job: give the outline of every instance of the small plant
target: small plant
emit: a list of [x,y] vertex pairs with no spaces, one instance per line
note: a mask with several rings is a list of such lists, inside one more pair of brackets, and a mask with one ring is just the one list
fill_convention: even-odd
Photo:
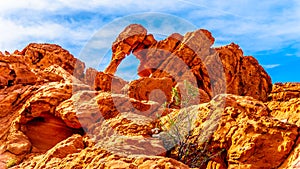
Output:
[[[202,143],[195,141],[194,142],[190,141],[185,144],[182,144],[178,146],[179,152],[177,160],[181,161],[191,167],[198,167],[200,168],[206,165],[206,163],[213,159],[219,156],[221,156],[222,152],[224,152],[227,150],[223,149],[218,149],[214,150],[210,145],[210,140],[206,140],[206,141]],[[189,138],[185,139],[188,140],[189,140]]]
[[[160,122],[160,128],[165,131],[160,134],[160,138],[163,140],[165,148],[170,151],[168,155],[192,167],[203,167],[210,160],[216,157],[222,155],[220,154],[226,150],[215,150],[210,147],[210,138],[204,135],[204,130],[209,129],[207,128],[202,129],[200,133],[195,136],[192,136],[192,127],[194,116],[198,113],[194,112],[191,112],[190,103],[194,98],[198,96],[198,88],[193,87],[188,81],[184,81],[184,91],[181,91],[181,96],[184,96],[182,100],[176,87],[172,88],[172,97],[170,102],[164,104],[164,108],[169,108],[173,105],[178,106],[180,103],[182,108],[179,113],[176,119],[169,114],[165,117],[167,118],[166,123],[162,124]],[[176,154],[170,154],[172,150],[175,150]]]
[[13,158],[12,158],[8,160],[6,164],[7,168],[10,168],[16,165],[17,164],[17,160]]

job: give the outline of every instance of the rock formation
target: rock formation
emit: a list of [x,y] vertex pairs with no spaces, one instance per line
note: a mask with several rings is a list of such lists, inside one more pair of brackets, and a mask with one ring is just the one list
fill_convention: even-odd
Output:
[[[123,30],[112,45],[112,58],[107,68],[102,73],[92,68],[85,69],[85,65],[66,50],[57,45],[45,44],[30,44],[21,51],[0,53],[0,168],[142,168],[201,168],[214,169],[237,168],[300,168],[300,148],[299,83],[272,84],[269,76],[253,57],[244,55],[239,46],[233,43],[223,47],[213,48],[214,38],[209,31],[201,29],[182,35],[175,33],[158,42],[142,25],[132,24]],[[115,75],[118,66],[126,56],[132,53],[140,62],[138,74],[141,78],[129,82]]]
[[[275,119],[277,119],[284,123],[289,124],[293,124],[299,127],[300,125],[300,106],[299,108],[300,101],[299,97],[300,89],[300,84],[298,83],[277,83],[273,85],[272,93],[269,96],[269,100],[266,104],[270,110],[270,116]],[[282,166],[282,168],[289,168],[290,166],[294,166],[294,168],[300,167],[300,138],[298,135],[298,139],[297,139],[293,149],[286,160],[285,161]]]
[[[297,144],[297,139],[299,135],[298,126],[280,121],[280,120],[270,117],[270,113],[268,108],[263,102],[256,100],[251,97],[245,97],[227,94],[228,95],[219,95],[207,104],[201,104],[193,109],[197,110],[189,110],[194,118],[192,137],[189,138],[190,142],[196,143],[200,143],[196,144],[201,150],[201,145],[206,143],[200,140],[206,137],[210,138],[208,147],[204,150],[212,154],[223,153],[222,150],[226,151],[226,156],[219,155],[211,159],[224,168],[259,168],[263,167],[268,168],[278,168],[283,162]],[[186,123],[180,114],[175,116],[179,124],[183,121]],[[190,154],[189,158],[193,159],[196,158],[194,154]],[[174,149],[174,154],[178,153],[176,149]],[[168,118],[166,115],[164,118]],[[226,160],[227,164],[224,163]]]
[[189,32],[184,36],[177,34],[173,34],[164,40],[156,42],[151,34],[147,34],[147,30],[140,25],[133,24],[124,29],[113,44],[112,51],[112,60],[104,72],[113,75],[116,71],[118,66],[124,58],[132,52],[140,61],[140,65],[137,73],[143,77],[161,78],[166,77],[172,77],[176,83],[186,80],[195,80],[198,87],[206,92],[210,99],[218,94],[225,93],[229,93],[244,96],[251,96],[258,100],[267,101],[267,99],[272,87],[271,80],[269,76],[253,57],[249,56],[245,57],[238,45],[234,44],[218,48],[211,47],[214,42],[214,38],[212,37],[211,33],[206,30],[201,29],[193,32]]

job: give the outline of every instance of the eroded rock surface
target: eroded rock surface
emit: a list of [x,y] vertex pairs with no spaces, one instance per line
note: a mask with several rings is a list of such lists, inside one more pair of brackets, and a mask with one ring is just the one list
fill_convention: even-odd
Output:
[[[200,29],[182,35],[175,33],[163,40],[157,41],[142,25],[132,24],[123,30],[112,45],[112,60],[103,73],[89,67],[84,74],[84,63],[75,58],[66,50],[57,45],[45,44],[30,44],[21,51],[0,53],[0,168],[15,166],[15,168],[183,168],[197,167],[210,169],[241,168],[296,168],[300,165],[299,128],[299,83],[274,84],[271,93],[271,79],[264,70],[252,56],[244,56],[239,46],[233,43],[223,47],[213,48],[214,38],[208,30]],[[132,81],[126,81],[114,75],[118,66],[125,57],[132,53],[141,61],[137,71],[140,78]]]
[[[298,83],[278,83],[273,85],[273,88],[271,93],[269,96],[269,100],[266,104],[270,110],[270,114],[272,118],[277,119],[284,123],[297,125],[299,128],[300,124],[300,106],[299,108],[300,102],[299,94],[300,92],[300,84]],[[289,155],[286,161],[282,164],[281,168],[299,168],[300,166],[300,138],[298,135],[298,139],[292,151]]]
[[58,144],[53,148],[46,153],[46,154],[34,157],[18,166],[15,168],[51,168],[59,166],[61,168],[142,168],[170,168],[181,169],[190,168],[184,164],[173,159],[156,156],[129,156],[125,157],[113,154],[104,149],[94,147],[92,148],[90,147],[84,148],[85,142],[83,137],[77,135],[73,135],[73,136],[62,142]]
[[[271,80],[269,76],[253,57],[249,56],[244,56],[242,51],[237,44],[232,44],[218,48],[211,47],[214,42],[214,39],[209,31],[201,29],[193,32],[189,32],[185,35],[173,34],[164,40],[158,42],[154,40],[151,34],[147,35],[146,29],[140,25],[135,24],[127,26],[114,43],[112,48],[113,54],[111,62],[105,72],[109,74],[114,74],[118,66],[124,58],[132,52],[140,61],[140,65],[138,69],[138,74],[144,77],[154,77],[158,78],[167,77],[173,78],[176,83],[182,82],[183,80],[196,81],[199,88],[203,90],[211,98],[218,94],[227,93],[235,94],[245,96],[251,96],[258,100],[267,101],[267,97],[271,90]],[[152,40],[148,40],[150,35]]]
[[[1,56],[0,60],[1,64],[1,78],[0,105],[1,109],[0,114],[1,120],[0,135],[1,149],[0,153],[1,159],[0,164],[1,168],[18,163],[29,154],[40,153],[45,152],[54,146],[59,142],[67,138],[75,133],[83,133],[79,128],[79,130],[68,127],[64,121],[60,117],[55,115],[55,108],[63,101],[71,97],[73,92],[77,89],[89,88],[72,75],[74,71],[78,74],[83,74],[84,64],[75,58],[67,51],[57,45],[43,44],[29,44],[22,52],[16,51],[12,54],[7,53],[6,56]],[[77,69],[74,65],[82,65]]]
[[300,126],[300,106],[299,108],[300,102],[300,94],[299,96],[300,90],[300,84],[298,83],[286,83],[284,84],[275,84],[273,85],[273,89],[270,95],[269,96],[270,101],[266,103],[268,107],[271,111],[271,113],[270,113],[272,117],[280,120],[283,122],[293,124]]
[[[287,124],[276,119],[270,118],[268,108],[261,102],[249,97],[244,97],[232,95],[220,95],[207,104],[201,104],[188,111],[190,113],[190,117],[194,117],[191,128],[191,135],[187,140],[185,145],[192,144],[188,149],[193,151],[187,154],[186,159],[194,159],[199,158],[199,161],[192,162],[187,161],[192,167],[204,161],[203,166],[212,165],[216,163],[222,168],[261,168],[262,166],[268,168],[278,168],[285,162],[286,158],[294,148],[298,146],[297,138],[299,137],[299,127],[292,124]],[[184,111],[178,112],[175,111],[172,119],[175,120],[180,131],[187,129],[188,121],[186,117]],[[177,158],[180,151],[180,146],[176,149],[172,150],[172,154]],[[163,126],[167,126],[169,122],[169,117],[165,116],[162,120]],[[197,147],[203,152],[202,157],[197,157],[197,151],[193,146]],[[166,143],[171,143],[167,140],[171,138],[164,134],[162,136]],[[166,132],[174,133],[175,128],[171,126]],[[207,158],[205,162],[203,157]],[[294,155],[292,158],[298,157]],[[209,161],[213,162],[205,164]]]
[[271,80],[269,76],[259,64],[255,58],[251,56],[243,56],[243,52],[238,45],[232,43],[230,45],[222,47],[216,49],[223,64],[226,77],[226,82],[227,93],[234,94],[242,96],[251,96],[256,99],[263,101],[267,101],[269,93],[271,92],[272,86]]
[[32,43],[34,44],[30,44],[20,52],[15,53],[18,55],[24,56],[24,58],[26,62],[31,68],[42,69],[48,68],[50,66],[56,64],[63,68],[64,69],[71,74],[75,75],[75,77],[79,78],[83,78],[84,68],[85,68],[84,63],[80,61],[77,59],[66,50],[57,45],[45,44],[36,44]]
[[275,83],[272,88],[272,91],[270,95],[269,96],[269,100],[274,101],[288,101],[293,98],[299,98],[300,96],[300,83]]

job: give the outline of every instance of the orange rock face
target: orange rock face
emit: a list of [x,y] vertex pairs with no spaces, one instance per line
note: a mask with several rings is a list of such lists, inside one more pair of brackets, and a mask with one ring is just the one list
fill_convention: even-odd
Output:
[[243,56],[243,52],[238,45],[234,44],[230,44],[230,45],[218,48],[216,48],[217,52],[218,52],[224,66],[224,71],[225,71],[227,86],[226,84],[227,92],[228,93],[244,96],[251,96],[256,99],[263,101],[267,101],[269,94],[272,88],[271,80],[268,74],[264,70],[258,63],[256,59],[251,56]]
[[[193,120],[191,123],[191,135],[186,141],[196,146],[203,152],[202,156],[207,157],[208,163],[203,163],[201,167],[213,165],[225,168],[261,168],[262,166],[268,168],[278,168],[285,162],[286,158],[298,143],[296,142],[299,135],[299,127],[295,125],[282,122],[269,116],[269,110],[265,104],[250,97],[246,97],[231,95],[220,95],[207,104],[201,104],[188,111]],[[187,127],[188,121],[186,117],[184,111],[176,112],[173,116],[174,121],[178,124],[179,130],[183,130]],[[196,166],[204,160],[199,157],[199,161],[191,162],[187,160],[190,166]],[[184,158],[191,159],[197,159],[196,153],[190,153]],[[180,145],[178,148],[172,150],[173,157],[177,157]],[[161,121],[168,124],[169,117],[165,116]],[[176,129],[171,127],[166,131],[172,134]],[[189,149],[196,152],[191,146]],[[169,137],[162,136],[164,140]]]
[[26,62],[31,68],[42,69],[44,69],[52,65],[57,64],[68,72],[80,78],[83,76],[84,70],[84,63],[75,58],[66,50],[57,45],[41,44],[30,44],[24,49],[17,54],[22,55],[23,55]]
[[[124,58],[139,46],[141,45],[145,46],[145,45],[153,43],[153,41],[150,41],[155,39],[147,37],[147,30],[143,27],[140,25],[136,24],[132,24],[125,28],[126,29],[122,32],[120,34],[115,41],[112,46],[112,50],[113,54],[111,63],[109,65],[104,72],[110,74],[114,74],[116,71],[118,66]],[[145,42],[145,43],[142,42],[146,41]]]
[[[24,162],[15,168],[51,168],[59,166],[62,168],[169,168],[183,169],[190,168],[186,165],[173,159],[156,156],[127,157],[123,157],[118,155],[115,155],[109,152],[104,149],[98,148],[84,148],[84,138],[77,135],[73,135],[73,136],[58,144],[50,150],[45,154],[38,156],[32,158],[31,160]],[[71,156],[66,156],[69,154],[74,154]]]
[[96,79],[94,81],[94,89],[98,91],[100,90],[103,91],[111,91],[115,93],[121,93],[122,91],[122,90],[127,83],[127,82],[120,78],[113,76],[113,75],[102,72],[97,72],[95,78],[92,79]]
[[196,82],[198,87],[208,95],[210,99],[218,94],[224,93],[228,93],[246,96],[251,96],[258,100],[267,101],[267,99],[272,87],[271,80],[269,76],[253,57],[249,56],[243,56],[243,52],[238,45],[232,44],[224,47],[216,48],[210,47],[214,44],[214,39],[209,31],[201,29],[193,32],[189,32],[183,36],[179,34],[173,34],[164,40],[156,42],[151,34],[147,35],[146,29],[140,25],[135,24],[127,26],[114,43],[112,48],[113,54],[112,59],[105,72],[113,75],[116,71],[118,66],[126,56],[132,53],[140,60],[140,65],[138,69],[138,74],[143,77],[152,77],[160,78],[167,77],[173,79],[175,85],[185,80]]
[[300,83],[277,83],[273,85],[271,94],[269,96],[269,100],[274,101],[289,101],[291,99],[295,98],[299,98],[300,96]]
[[171,92],[173,84],[172,79],[168,78],[141,78],[141,79],[133,81],[129,84],[129,88],[128,93],[129,97],[133,98],[137,100],[145,100],[149,101],[150,100],[155,101],[161,104],[167,101],[168,102],[172,101],[171,100]]
[[268,107],[271,111],[271,116],[280,120],[284,122],[294,124],[298,126],[300,126],[300,109],[298,105],[300,104],[299,94],[300,92],[300,84],[298,83],[288,83],[284,84],[274,84],[272,92],[269,96],[270,101],[266,103]]
[[[238,168],[297,168],[300,164],[300,146],[299,93],[300,83],[272,84],[269,76],[253,57],[244,55],[239,46],[233,43],[223,47],[213,48],[214,38],[209,31],[201,29],[181,35],[176,33],[159,42],[140,25],[134,23],[123,30],[112,45],[112,58],[107,68],[102,73],[90,67],[84,73],[85,65],[66,50],[57,45],[45,44],[30,44],[20,52],[0,54],[0,168],[53,168],[198,168],[215,169]],[[140,78],[132,81],[126,81],[114,74],[124,58],[131,53],[141,61],[137,71]]]
[[0,87],[2,88],[6,86],[10,87],[16,84],[25,84],[23,85],[31,84],[35,84],[37,78],[35,74],[31,71],[29,66],[25,64],[24,65],[23,57],[19,56],[9,56],[11,57],[4,56],[0,57],[0,69],[2,73],[1,72],[0,81]]
[[[273,85],[273,89],[270,95],[269,96],[269,102],[266,103],[271,112],[270,111],[270,115],[273,117],[271,118],[277,119],[284,123],[297,125],[299,128],[300,124],[300,110],[299,106],[300,102],[299,96],[300,90],[300,84],[298,83],[279,83]],[[290,153],[286,161],[282,164],[282,168],[299,168],[300,166],[300,138],[298,135],[298,140],[297,140],[293,150]]]
[[[6,169],[6,163],[10,160],[20,162],[27,154],[41,152],[45,152],[54,146],[59,142],[69,137],[74,133],[82,133],[82,131],[68,127],[64,121],[59,116],[55,116],[55,108],[63,101],[71,97],[73,90],[77,86],[70,83],[80,82],[71,77],[75,68],[76,62],[83,66],[79,72],[83,73],[84,64],[74,58],[69,52],[56,45],[42,44],[31,44],[21,52],[16,51],[15,53],[7,56],[1,56],[0,60],[2,72],[0,76],[1,81],[0,104],[1,109],[0,114],[1,125],[0,130],[1,153],[0,154],[1,158],[0,166],[4,165]],[[81,85],[84,89],[84,85],[78,84],[78,89]],[[87,85],[85,88],[89,88]]]

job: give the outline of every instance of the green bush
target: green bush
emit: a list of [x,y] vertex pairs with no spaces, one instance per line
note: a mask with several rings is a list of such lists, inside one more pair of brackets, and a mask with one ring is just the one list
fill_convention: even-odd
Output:
[[[225,150],[215,149],[217,150],[212,149],[210,145],[211,141],[211,137],[207,137],[207,135],[212,135],[208,132],[212,132],[217,125],[213,125],[207,124],[203,128],[199,134],[192,136],[193,129],[192,128],[193,121],[197,115],[198,111],[196,106],[190,106],[190,101],[195,97],[197,97],[198,92],[198,88],[194,88],[189,82],[185,81],[184,83],[185,91],[185,98],[186,99],[182,100],[176,87],[172,89],[172,98],[170,103],[164,103],[165,108],[169,108],[173,105],[178,106],[180,103],[182,108],[176,117],[171,117],[170,114],[166,115],[167,122],[163,124],[161,122],[159,127],[164,131],[159,134],[159,137],[163,142],[166,149],[170,151],[168,153],[175,152],[175,154],[169,154],[168,156],[176,159],[192,167],[198,167],[200,168],[206,165],[208,161],[216,157],[221,155]],[[211,120],[207,121],[209,122],[216,120],[217,116],[213,115],[213,112],[211,112]]]

